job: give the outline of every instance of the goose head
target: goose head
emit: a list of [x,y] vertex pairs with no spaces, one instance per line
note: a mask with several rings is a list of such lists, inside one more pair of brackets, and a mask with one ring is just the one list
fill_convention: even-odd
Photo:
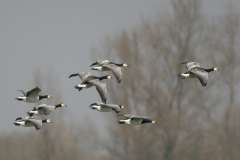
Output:
[[215,68],[214,66],[213,71],[219,71],[219,70],[216,66]]

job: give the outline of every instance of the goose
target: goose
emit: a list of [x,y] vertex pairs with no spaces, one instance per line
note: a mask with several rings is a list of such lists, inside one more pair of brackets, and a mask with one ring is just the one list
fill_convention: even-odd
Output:
[[111,104],[107,103],[97,102],[98,103],[94,103],[89,106],[91,108],[97,110],[101,112],[106,112],[115,111],[117,115],[119,112],[120,114],[121,109],[122,109],[126,106],[117,104]]
[[119,116],[123,116],[127,119],[123,120],[116,121],[120,124],[124,124],[133,125],[138,125],[146,123],[156,123],[156,121],[151,119],[151,118],[144,116],[135,116],[128,114],[124,115],[117,115]]
[[25,95],[17,98],[14,98],[18,100],[20,101],[23,101],[29,103],[34,103],[42,99],[47,98],[49,99],[52,98],[51,95],[38,95],[41,90],[41,89],[36,86],[36,87],[30,90],[24,91],[26,90],[16,90],[21,92]]
[[30,127],[34,126],[36,129],[37,130],[41,129],[42,125],[42,123],[52,123],[50,119],[41,120],[33,118],[29,118],[27,119],[23,119],[25,120],[18,121],[12,124],[15,124],[17,126]]
[[35,115],[47,115],[54,111],[56,108],[63,107],[67,107],[67,105],[63,103],[56,105],[50,105],[42,104],[37,106],[39,107],[33,107],[35,108],[31,111],[27,112],[29,116],[30,115],[32,114]]
[[97,79],[101,81],[101,80],[106,79],[113,79],[112,77],[108,75],[100,77],[94,76],[92,75],[88,72],[81,72],[83,73],[78,73],[72,74],[67,78],[70,78],[75,76],[79,76],[82,81],[81,85],[82,83],[82,85],[87,84],[87,86],[85,87],[80,88],[79,86],[79,91],[83,88],[89,88],[93,86],[93,85],[88,83],[88,81],[95,79]]
[[[105,83],[101,83],[99,79],[97,78],[98,79],[94,78],[90,78],[93,76],[88,72],[83,72],[79,74],[78,74],[82,81],[82,83],[74,87],[80,91],[81,90],[84,88],[89,88],[93,86],[95,86],[102,100],[102,102],[106,103],[107,97],[107,90],[106,85]],[[107,76],[107,79],[112,79],[111,76]],[[71,76],[72,78],[71,74],[69,77]],[[75,73],[74,76],[76,75]]]
[[180,79],[191,78],[198,78],[201,84],[205,87],[207,85],[208,81],[209,77],[208,79],[208,73],[212,71],[218,71],[220,70],[216,67],[215,67],[208,69],[201,68],[199,63],[197,62],[184,62],[181,64],[185,64],[185,65],[187,69],[187,71],[178,75],[178,76],[182,78]]
[[120,82],[121,84],[122,78],[122,74],[120,66],[121,67],[130,67],[126,64],[128,63],[119,64],[113,63],[115,62],[110,62],[107,60],[99,60],[97,61],[90,66],[90,67],[95,65],[99,65],[95,67],[90,70],[105,71],[112,71],[112,72],[115,76],[119,84]]

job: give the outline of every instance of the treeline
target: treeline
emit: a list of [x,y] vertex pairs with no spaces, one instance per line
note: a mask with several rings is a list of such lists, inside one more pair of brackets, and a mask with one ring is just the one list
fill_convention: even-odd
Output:
[[[131,64],[128,69],[123,70],[123,80],[121,84],[113,83],[108,83],[108,102],[126,105],[121,113],[130,113],[136,115],[146,115],[156,120],[158,124],[152,125],[146,124],[138,126],[117,125],[117,116],[112,116],[112,119],[108,119],[108,125],[104,129],[108,133],[104,138],[99,136],[93,125],[79,125],[65,122],[62,111],[55,115],[58,119],[54,125],[45,125],[37,136],[33,130],[28,133],[13,133],[0,135],[0,159],[7,159],[62,160],[88,159],[120,160],[124,159],[131,160],[213,160],[238,160],[240,156],[240,130],[239,89],[240,63],[239,28],[240,16],[233,8],[227,7],[224,15],[211,20],[201,11],[201,0],[171,0],[171,10],[167,13],[160,13],[153,17],[143,19],[141,24],[130,30],[124,30],[111,37],[107,37],[100,48],[92,48],[92,60],[102,59]],[[202,87],[197,79],[180,80],[177,75],[187,69],[181,63],[186,61],[195,61],[205,68],[218,67],[220,72],[211,73],[207,87]],[[41,82],[39,70],[36,76],[34,84]],[[55,100],[61,100],[61,94],[58,99],[54,96]]]

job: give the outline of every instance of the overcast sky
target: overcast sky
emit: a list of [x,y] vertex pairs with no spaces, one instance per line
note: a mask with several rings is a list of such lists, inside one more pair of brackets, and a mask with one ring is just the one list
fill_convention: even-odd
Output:
[[[53,70],[59,77],[60,88],[62,92],[63,100],[68,106],[65,111],[75,120],[79,120],[86,115],[92,116],[92,120],[98,120],[96,124],[104,125],[104,118],[100,115],[109,116],[114,113],[102,113],[89,109],[89,104],[100,101],[99,95],[94,88],[78,92],[72,87],[80,82],[79,78],[68,79],[69,75],[77,72],[90,71],[90,65],[94,62],[90,56],[90,50],[91,46],[96,45],[107,35],[112,36],[118,31],[122,29],[130,29],[141,22],[141,16],[154,16],[156,12],[169,11],[170,7],[167,0],[123,0],[119,1],[107,0],[67,1],[23,1],[0,1],[0,46],[1,50],[0,59],[1,74],[0,93],[1,101],[0,114],[0,132],[16,130],[16,127],[12,124],[16,117],[25,115],[26,111],[31,110],[34,104],[29,104],[15,100],[22,93],[15,91],[19,89],[27,90],[36,87],[33,83],[33,69],[40,67],[41,71],[48,70]],[[240,9],[240,0],[203,0],[203,13],[213,18],[223,14],[229,1],[235,8]],[[17,127],[20,130],[27,130],[32,128]],[[41,91],[42,94],[52,94]],[[50,99],[47,103],[52,104]],[[97,74],[94,70],[92,74]]]

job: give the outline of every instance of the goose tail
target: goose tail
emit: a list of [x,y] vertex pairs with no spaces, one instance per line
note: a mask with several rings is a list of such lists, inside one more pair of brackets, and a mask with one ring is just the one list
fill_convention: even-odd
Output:
[[84,88],[80,87],[78,85],[74,87],[80,91]]

